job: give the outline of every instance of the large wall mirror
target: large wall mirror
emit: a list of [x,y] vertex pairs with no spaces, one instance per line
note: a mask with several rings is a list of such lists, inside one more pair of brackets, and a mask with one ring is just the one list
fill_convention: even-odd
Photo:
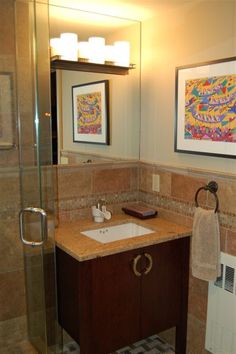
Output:
[[[121,75],[104,73],[67,70],[62,69],[52,70],[52,80],[51,82],[54,94],[52,104],[57,105],[53,108],[54,134],[57,140],[57,157],[58,163],[78,163],[121,160],[128,160],[139,159],[140,114],[140,47],[141,29],[140,22],[136,21],[108,16],[57,6],[50,5],[49,8],[50,38],[59,37],[61,33],[69,32],[77,33],[79,41],[87,41],[89,37],[96,36],[101,36],[105,38],[107,44],[112,44],[116,41],[130,41],[130,63],[135,64],[134,68],[128,71],[128,75]],[[73,141],[72,87],[73,86],[87,84],[108,79],[109,85],[109,127],[110,143],[109,145],[80,142]]]

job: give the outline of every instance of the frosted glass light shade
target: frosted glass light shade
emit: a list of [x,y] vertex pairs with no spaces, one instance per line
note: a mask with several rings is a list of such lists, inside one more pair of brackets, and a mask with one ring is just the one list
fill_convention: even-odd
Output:
[[104,64],[105,59],[104,57],[105,39],[102,37],[90,37],[88,41],[89,43],[89,49],[90,53],[89,58],[89,62],[101,64]]
[[62,50],[61,59],[66,60],[78,61],[77,60],[78,55],[77,54],[78,50],[78,46],[77,44],[78,38],[77,34],[73,33],[62,33],[60,36],[61,40]]
[[94,46],[104,46],[105,44],[105,38],[101,37],[89,37],[89,40],[88,40],[91,45]]
[[115,53],[115,65],[119,66],[123,66],[128,67],[130,64],[130,43],[127,41],[117,41],[114,43]]
[[90,56],[90,46],[88,42],[86,41],[82,41],[78,43],[78,57],[79,59],[83,59],[88,60]]
[[108,62],[113,62],[111,63],[115,62],[115,49],[113,45],[106,45],[105,48],[105,61]]
[[51,56],[51,57],[61,55],[62,50],[61,39],[59,38],[51,38],[50,40]]

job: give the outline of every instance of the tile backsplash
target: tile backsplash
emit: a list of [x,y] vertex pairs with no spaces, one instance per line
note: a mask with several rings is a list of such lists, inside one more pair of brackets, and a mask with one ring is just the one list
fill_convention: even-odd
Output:
[[99,199],[104,199],[109,208],[113,211],[117,210],[117,205],[122,203],[138,201],[139,196],[138,187],[138,176],[139,170],[138,163],[112,163],[107,166],[107,164],[68,166],[56,166],[57,185],[58,187],[56,197],[58,216],[59,220],[72,220],[79,217],[87,216],[91,216],[91,212],[90,209],[92,205],[96,205]]
[[[104,199],[110,208],[118,210],[118,206],[131,202],[143,202],[156,207],[161,215],[174,221],[191,226],[195,205],[195,194],[198,188],[202,187],[212,180],[216,181],[218,185],[218,189],[217,193],[219,200],[219,216],[221,228],[222,248],[226,252],[235,254],[236,210],[236,176],[219,173],[180,168],[144,163],[136,162],[84,165],[61,165],[55,166],[56,176],[55,184],[57,185],[56,196],[58,215],[59,220],[73,219],[85,215],[90,215],[90,207],[95,204],[100,199]],[[199,205],[206,208],[215,208],[215,198],[210,192],[200,191],[198,198]],[[157,173],[160,177],[160,191],[156,192],[152,190],[152,175]]]

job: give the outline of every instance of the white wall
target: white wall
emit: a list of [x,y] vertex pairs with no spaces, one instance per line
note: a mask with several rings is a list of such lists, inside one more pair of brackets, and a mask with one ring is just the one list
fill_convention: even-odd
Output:
[[194,2],[187,2],[167,8],[163,6],[157,11],[154,17],[142,23],[142,52],[141,103],[141,160],[160,163],[175,166],[182,166],[226,172],[236,172],[236,161],[232,159],[178,153],[174,153],[175,96],[175,68],[179,66],[236,56],[236,1],[225,1],[219,2],[212,1]]

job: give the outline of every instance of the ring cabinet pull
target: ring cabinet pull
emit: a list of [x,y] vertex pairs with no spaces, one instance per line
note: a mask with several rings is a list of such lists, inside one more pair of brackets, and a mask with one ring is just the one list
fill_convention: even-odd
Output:
[[144,256],[149,260],[149,264],[145,270],[144,273],[146,276],[151,270],[153,265],[153,261],[151,255],[147,253],[145,253]]
[[137,265],[142,256],[141,255],[137,255],[133,260],[133,271],[136,276],[140,277],[142,274],[142,273],[137,270]]

